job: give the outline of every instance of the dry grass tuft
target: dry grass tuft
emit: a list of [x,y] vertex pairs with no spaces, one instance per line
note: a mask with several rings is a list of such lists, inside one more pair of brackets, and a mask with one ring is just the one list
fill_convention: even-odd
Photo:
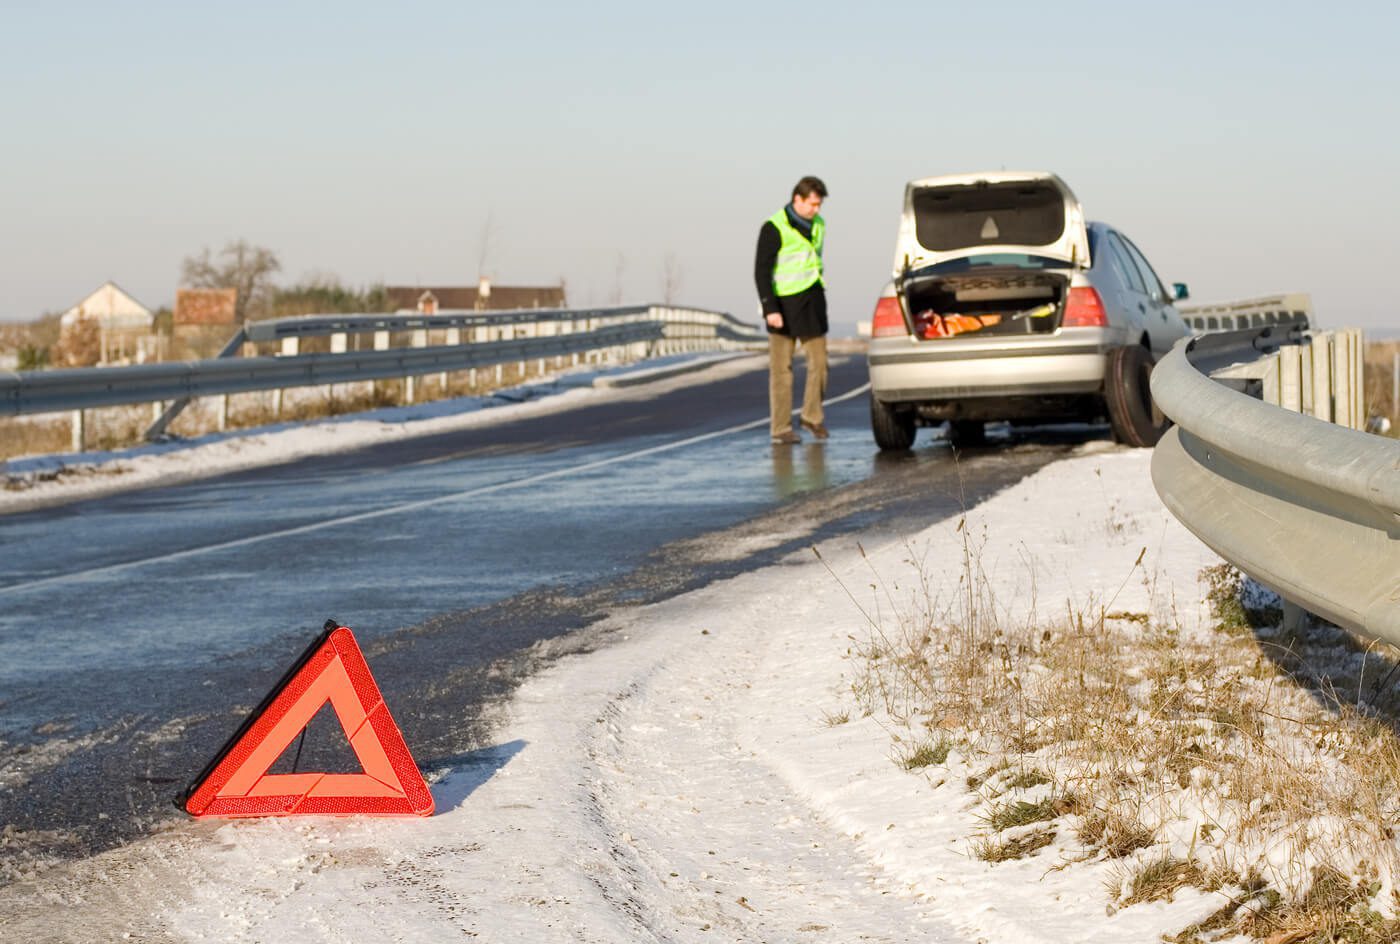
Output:
[[17,456],[50,454],[66,451],[71,443],[71,426],[67,420],[46,420],[22,418],[0,420],[0,462]]
[[1042,828],[1024,832],[1013,836],[996,835],[978,838],[973,844],[973,853],[976,858],[991,863],[1025,858],[1042,848],[1051,845],[1057,836],[1054,828]]
[[[1201,575],[1219,632],[1190,635],[1160,616],[1113,609],[1113,598],[1069,610],[1054,624],[1004,626],[980,564],[980,544],[962,523],[964,558],[956,595],[940,600],[923,562],[911,551],[912,577],[897,584],[872,571],[862,673],[851,686],[861,711],[898,730],[935,730],[959,748],[951,773],[981,798],[978,818],[990,833],[973,841],[976,858],[992,863],[1027,856],[1067,831],[1092,855],[1075,861],[1116,862],[1113,898],[1122,905],[1166,899],[1187,885],[1225,896],[1228,904],[1178,936],[1183,941],[1242,933],[1262,939],[1303,932],[1314,935],[1280,940],[1400,941],[1393,919],[1400,902],[1377,902],[1378,889],[1400,887],[1400,739],[1400,699],[1390,681],[1400,676],[1400,653],[1381,646],[1349,643],[1320,626],[1286,639],[1278,628],[1280,605],[1231,568],[1211,568]],[[899,760],[913,770],[927,758],[922,743]],[[1150,583],[1138,557],[1128,578]]]
[[1400,920],[1384,915],[1370,906],[1380,889],[1379,882],[1358,880],[1325,865],[1314,870],[1312,883],[1302,896],[1290,900],[1268,889],[1254,897],[1258,907],[1237,918],[1237,925],[1240,931],[1273,944],[1344,944],[1391,944],[1400,939]]
[[1052,778],[1042,770],[1032,768],[1022,770],[1006,778],[1004,784],[1009,790],[1021,790],[1028,789],[1041,785],[1053,783]]
[[1175,857],[1169,853],[1163,853],[1137,863],[1125,872],[1116,873],[1112,879],[1111,890],[1124,889],[1125,893],[1119,903],[1124,906],[1142,902],[1161,901],[1171,901],[1177,891],[1185,887],[1200,886],[1204,877],[1200,869],[1195,863]]
[[917,745],[901,758],[900,765],[907,770],[914,770],[935,765],[940,765],[946,762],[953,745],[951,741],[945,738],[941,738],[934,742],[924,742]]
[[995,832],[1057,819],[1075,806],[1073,798],[1057,797],[1050,796],[1038,801],[1016,800],[995,803],[988,807],[981,816],[982,821]]
[[1118,859],[1151,846],[1156,840],[1156,833],[1138,819],[1127,815],[1121,808],[1106,812],[1094,811],[1081,819],[1077,832],[1078,839],[1088,848],[1101,851],[1107,858]]

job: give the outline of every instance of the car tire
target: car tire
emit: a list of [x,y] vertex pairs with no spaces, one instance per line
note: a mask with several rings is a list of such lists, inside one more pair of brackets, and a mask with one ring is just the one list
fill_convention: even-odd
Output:
[[958,447],[980,446],[986,444],[986,435],[985,422],[978,420],[953,420],[949,422],[947,437],[951,444]]
[[1114,349],[1107,357],[1104,396],[1112,430],[1116,441],[1135,447],[1151,447],[1155,445],[1171,423],[1153,402],[1150,391],[1150,378],[1153,362],[1150,352],[1142,346],[1133,345]]
[[915,415],[911,409],[899,410],[882,402],[872,394],[871,399],[871,425],[875,441],[881,450],[890,451],[908,451],[913,444],[916,433]]

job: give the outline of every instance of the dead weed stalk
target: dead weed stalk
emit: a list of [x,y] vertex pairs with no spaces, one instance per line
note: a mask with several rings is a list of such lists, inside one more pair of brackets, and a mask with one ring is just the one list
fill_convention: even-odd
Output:
[[[1183,933],[1182,941],[1241,933],[1269,939],[1296,930],[1352,936],[1286,938],[1367,942],[1400,939],[1399,851],[1394,830],[1400,821],[1400,747],[1393,725],[1360,699],[1369,662],[1373,681],[1387,665],[1372,649],[1353,651],[1356,679],[1341,673],[1342,684],[1312,684],[1289,673],[1296,660],[1272,658],[1266,620],[1277,616],[1238,576],[1220,570],[1201,574],[1218,617],[1216,629],[1187,634],[1173,621],[1113,610],[1117,593],[1101,604],[1070,608],[1053,624],[1006,627],[979,557],[986,538],[972,535],[965,517],[957,523],[964,553],[955,591],[946,599],[916,549],[908,545],[903,580],[880,574],[861,549],[870,577],[864,601],[847,589],[868,630],[852,692],[861,711],[881,720],[900,744],[941,745],[936,757],[918,747],[895,758],[911,771],[934,763],[963,764],[969,790],[982,796],[981,834],[973,840],[974,855],[990,863],[1025,857],[1053,844],[1055,835],[1076,837],[1079,847],[1066,855],[1103,862],[1115,907],[1168,898],[1180,887],[1219,890],[1233,905]],[[1152,590],[1140,553],[1122,584],[1137,575]],[[1338,690],[1357,693],[1352,703],[1337,696]]]

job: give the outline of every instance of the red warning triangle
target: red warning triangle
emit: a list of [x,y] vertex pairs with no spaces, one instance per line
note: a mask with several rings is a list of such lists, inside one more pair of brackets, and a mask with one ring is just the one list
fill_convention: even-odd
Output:
[[[182,808],[196,817],[244,817],[301,814],[431,815],[434,808],[432,797],[385,703],[350,629],[330,623],[186,792]],[[357,774],[308,773],[268,774],[269,768],[329,700],[364,771]]]

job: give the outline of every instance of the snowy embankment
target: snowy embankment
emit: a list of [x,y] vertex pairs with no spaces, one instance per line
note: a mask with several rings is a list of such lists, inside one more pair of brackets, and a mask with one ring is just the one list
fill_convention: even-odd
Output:
[[310,422],[290,422],[114,450],[23,457],[0,462],[0,515],[132,489],[166,485],[319,455],[355,450],[396,440],[455,431],[558,412],[593,403],[651,397],[668,388],[766,367],[766,361],[744,354],[721,353],[658,358],[629,367],[604,370],[581,368],[483,396],[461,397],[343,415]]
[[1205,631],[1198,572],[1217,559],[1164,512],[1148,480],[1149,453],[1092,446],[1079,457],[1054,464],[966,514],[884,547],[859,549],[854,538],[691,593],[609,619],[593,652],[563,658],[522,686],[492,745],[430,778],[439,813],[428,820],[308,819],[189,823],[43,879],[27,918],[71,941],[102,914],[106,933],[195,941],[446,940],[466,936],[493,941],[891,941],[1146,942],[1182,928],[1218,908],[1221,896],[1183,887],[1172,900],[1113,909],[1103,885],[1115,866],[1062,842],[1021,859],[991,864],[971,854],[971,837],[985,830],[976,796],[936,768],[904,770],[888,719],[860,714],[853,691],[868,671],[860,652],[870,633],[861,609],[898,604],[910,586],[929,599],[956,596],[969,536],[1006,619],[1036,620],[1104,604],[1172,620],[1187,634]]

